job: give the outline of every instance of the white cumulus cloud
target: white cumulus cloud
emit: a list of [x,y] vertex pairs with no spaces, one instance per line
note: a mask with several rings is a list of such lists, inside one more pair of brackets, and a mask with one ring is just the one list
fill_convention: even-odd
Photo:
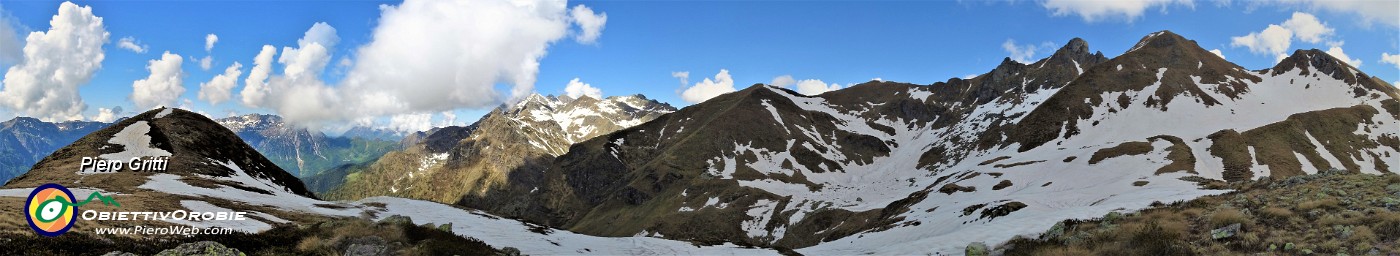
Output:
[[198,98],[207,101],[213,106],[228,100],[232,97],[232,88],[237,85],[237,80],[242,74],[241,67],[241,63],[235,62],[230,66],[221,74],[215,76],[209,82],[201,83]]
[[1311,14],[1299,12],[1294,12],[1291,18],[1283,22],[1282,26],[1290,30],[1301,41],[1312,43],[1319,43],[1327,37],[1335,33],[1335,29],[1329,27]]
[[566,86],[565,91],[568,96],[574,98],[578,98],[585,95],[597,99],[602,99],[602,93],[600,89],[593,87],[589,84],[581,82],[579,78],[573,78]]
[[769,84],[773,86],[782,87],[787,87],[795,84],[798,82],[790,75],[783,75],[774,78]]
[[415,113],[411,114],[404,114],[394,115],[389,118],[389,123],[387,128],[394,131],[403,132],[415,132],[428,130],[433,128],[431,113]]
[[[439,1],[409,0],[397,5],[382,5],[380,16],[368,42],[355,50],[353,61],[338,85],[329,85],[318,79],[330,54],[328,50],[338,39],[329,25],[313,26],[299,42],[297,48],[285,47],[278,60],[284,67],[282,74],[267,75],[266,84],[249,83],[243,91],[245,104],[274,110],[290,122],[312,125],[348,122],[371,117],[388,117],[409,113],[432,113],[461,108],[485,108],[522,98],[533,92],[540,61],[552,44],[569,36],[570,29],[581,24],[579,17],[572,16],[566,2],[557,0],[540,2],[493,0],[469,1]],[[250,82],[256,74],[259,63],[255,62]],[[497,92],[500,87],[509,88],[507,92]]]
[[0,106],[11,109],[17,114],[34,117],[49,121],[59,121],[83,119],[81,114],[87,107],[78,93],[78,87],[88,83],[105,58],[102,45],[108,42],[109,34],[105,29],[102,18],[93,15],[91,7],[63,2],[50,22],[51,28],[47,31],[30,33],[26,38],[23,50],[23,61],[8,69],[0,86]]
[[1157,7],[1165,12],[1167,7],[1174,5],[1181,5],[1190,8],[1194,8],[1194,2],[1190,0],[1116,0],[1112,1],[1098,0],[1045,0],[1040,4],[1051,11],[1054,16],[1062,16],[1077,15],[1087,22],[1093,22],[1120,19],[1131,22],[1142,16],[1147,9]]
[[182,64],[184,59],[178,54],[172,54],[167,51],[162,54],[161,58],[149,61],[147,68],[151,73],[148,77],[133,82],[133,91],[131,99],[137,107],[144,109],[150,109],[161,106],[173,106],[179,99],[180,95],[184,93]]
[[1382,63],[1388,63],[1394,65],[1398,69],[1400,69],[1400,54],[1396,54],[1392,55],[1393,54],[1383,52],[1381,56],[1380,61]]
[[814,79],[804,79],[796,83],[796,91],[806,95],[816,95],[827,92],[837,90],[842,88],[842,86],[836,83],[829,84],[829,85],[820,80]]
[[1294,12],[1290,18],[1281,24],[1271,24],[1261,31],[1231,38],[1231,45],[1235,47],[1247,47],[1251,53],[1271,55],[1280,60],[1286,57],[1294,39],[1310,43],[1319,43],[1333,35],[1336,31],[1309,13]]
[[334,28],[323,22],[317,22],[305,32],[303,38],[298,40],[298,47],[283,47],[278,63],[284,64],[283,74],[289,77],[296,78],[304,76],[317,76],[323,71],[331,59],[330,50],[339,40]]
[[129,37],[124,37],[118,40],[117,44],[116,42],[117,47],[124,49],[129,50],[136,53],[144,53],[148,51],[148,46],[139,42],[132,37],[128,36]]
[[1025,64],[1033,63],[1035,61],[1034,56],[1041,49],[1050,50],[1054,50],[1054,44],[1050,42],[1044,42],[1039,45],[1031,44],[1017,45],[1013,39],[1007,39],[1002,45],[1003,50],[1007,52],[1012,60]]
[[246,106],[253,107],[261,106],[269,93],[270,89],[267,84],[267,80],[271,74],[272,70],[272,62],[276,52],[276,48],[270,45],[264,45],[259,53],[255,56],[253,66],[249,72],[248,76],[245,80],[245,86],[240,93],[242,103]]
[[681,94],[681,98],[688,102],[695,103],[699,103],[720,95],[731,92],[737,91],[734,86],[734,82],[728,70],[722,68],[719,73],[715,75],[714,79],[706,78],[702,81],[697,83],[690,87],[685,89]]
[[212,56],[205,56],[205,57],[198,60],[199,65],[201,69],[206,70],[207,70],[211,69],[213,64],[212,60]]
[[212,34],[207,34],[205,40],[205,47],[206,51],[212,51],[212,49],[219,39],[217,35],[210,33]]
[[1261,32],[1252,32],[1247,35],[1231,38],[1231,45],[1237,47],[1243,46],[1249,49],[1251,53],[1262,54],[1269,54],[1281,59],[1287,55],[1284,54],[1288,51],[1291,44],[1292,31],[1278,25],[1270,25]]
[[672,71],[671,76],[678,79],[681,85],[681,87],[685,87],[689,85],[688,79],[689,77],[689,72],[687,71],[679,71],[677,72],[673,72]]
[[1209,51],[1223,59],[1225,59],[1226,58],[1222,51],[1219,49],[1213,49]]
[[1360,68],[1363,62],[1359,59],[1355,59],[1351,58],[1345,53],[1341,47],[1344,45],[1344,42],[1338,41],[1340,42],[1332,42],[1328,43],[1329,47],[1326,53],[1347,63],[1354,67]]
[[122,108],[119,106],[110,109],[108,108],[98,108],[98,114],[94,116],[91,120],[92,121],[107,123],[113,122],[119,118],[122,113]]
[[440,124],[436,125],[435,127],[457,126],[456,119],[456,113],[451,111],[445,111],[440,113],[443,117]]
[[1267,1],[1245,1],[1248,8],[1256,8],[1262,5],[1271,5],[1289,8],[1297,8],[1318,11],[1324,11],[1357,18],[1361,24],[1369,26],[1370,24],[1377,23],[1393,27],[1400,27],[1400,11],[1400,1],[1366,0],[1271,0]]
[[576,42],[587,44],[594,44],[601,35],[607,21],[607,15],[604,13],[596,13],[591,9],[583,5],[576,5],[570,10],[570,15],[578,25],[581,30],[575,37]]
[[812,79],[796,80],[790,75],[783,75],[774,78],[770,85],[780,87],[788,88],[795,85],[795,90],[800,93],[806,95],[817,95],[823,93],[840,89],[842,86],[836,83],[827,84],[819,79]]

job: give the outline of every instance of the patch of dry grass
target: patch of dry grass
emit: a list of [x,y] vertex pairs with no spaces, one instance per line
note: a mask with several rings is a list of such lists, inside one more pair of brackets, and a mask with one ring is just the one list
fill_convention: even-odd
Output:
[[1125,142],[1113,147],[1100,149],[1093,154],[1088,162],[1090,164],[1095,164],[1106,159],[1127,155],[1139,155],[1151,152],[1153,148],[1150,142],[1136,141],[1131,142]]
[[1250,216],[1237,209],[1230,207],[1222,208],[1211,214],[1207,222],[1211,228],[1219,228],[1238,223],[1246,227],[1250,226],[1253,222]]
[[[1393,203],[1386,205],[1399,191],[1391,191],[1385,187],[1400,180],[1395,174],[1377,175],[1349,173],[1326,173],[1283,179],[1271,179],[1230,183],[1227,188],[1237,191],[1220,195],[1203,197],[1189,201],[1164,204],[1111,219],[1073,220],[1066,221],[1061,235],[1036,238],[1018,238],[999,246],[1009,255],[1300,255],[1308,251],[1326,254],[1366,255],[1374,251],[1379,253],[1400,252],[1400,214]],[[1210,231],[1235,223],[1242,224],[1241,232],[1232,237],[1212,240]]]
[[1310,211],[1316,209],[1337,209],[1340,205],[1340,201],[1334,198],[1326,198],[1324,199],[1310,200],[1298,204],[1298,209],[1305,212]]

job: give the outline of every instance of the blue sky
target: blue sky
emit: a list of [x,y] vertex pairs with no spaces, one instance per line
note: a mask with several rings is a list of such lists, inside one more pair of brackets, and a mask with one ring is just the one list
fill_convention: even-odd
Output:
[[[600,90],[604,96],[639,93],[680,107],[693,104],[681,95],[686,88],[727,69],[737,90],[786,75],[797,80],[813,79],[840,87],[876,79],[926,84],[989,71],[1005,57],[1016,55],[1032,60],[1045,57],[1073,37],[1085,38],[1092,49],[1111,57],[1119,55],[1147,33],[1168,29],[1194,40],[1207,50],[1219,49],[1229,60],[1250,69],[1270,68],[1278,57],[1259,47],[1231,43],[1276,24],[1293,30],[1294,37],[1285,37],[1289,50],[1338,47],[1366,72],[1393,82],[1400,79],[1400,65],[1381,61],[1383,54],[1400,55],[1400,34],[1394,2],[1285,2],[1149,1],[1104,2],[1020,1],[1007,2],[897,1],[862,2],[852,1],[679,1],[657,2],[619,1],[573,1],[560,5],[569,8],[584,6],[606,20],[595,40],[578,40],[587,29],[569,9],[536,12],[565,26],[566,32],[534,40],[412,34],[420,39],[441,39],[432,45],[487,50],[528,42],[543,48],[531,90],[543,94],[566,94],[565,86],[574,78]],[[514,98],[510,91],[520,87],[511,68],[517,60],[506,56],[505,66],[462,65],[460,69],[482,69],[509,74],[489,81],[494,93],[462,93],[473,98],[438,99],[443,94],[394,92],[394,86],[370,86],[363,90],[348,90],[347,73],[386,73],[385,68],[353,70],[368,60],[359,56],[361,48],[377,40],[372,34],[381,27],[382,5],[401,6],[400,1],[122,1],[74,1],[77,6],[90,6],[92,14],[101,18],[109,39],[101,48],[106,56],[89,81],[76,88],[87,108],[81,114],[90,119],[99,115],[99,108],[121,107],[127,116],[141,112],[133,100],[133,82],[151,75],[146,64],[167,51],[183,57],[181,84],[186,91],[168,105],[183,106],[220,118],[232,113],[275,113],[299,117],[330,131],[356,122],[410,129],[446,124],[445,111],[456,114],[452,124],[469,124],[494,105]],[[320,21],[332,27],[339,40],[328,47],[328,64],[310,87],[330,99],[321,108],[357,108],[348,114],[319,114],[296,104],[251,106],[241,103],[240,94],[263,44],[275,47],[280,58],[284,47],[297,47],[307,30]],[[21,46],[28,31],[47,31],[62,1],[0,1],[5,23],[19,31]],[[200,85],[226,70],[235,61],[242,65],[231,99],[215,104],[199,98]],[[393,110],[364,110],[356,100],[334,100],[349,91],[405,93]],[[465,31],[492,27],[516,32],[526,27],[502,19],[499,23],[463,22]],[[1286,26],[1300,13],[1321,23],[1324,33]],[[129,36],[147,48],[143,54],[117,47],[116,42]],[[5,117],[36,114],[9,106],[0,107]],[[458,79],[480,72],[450,72],[424,73]],[[273,76],[281,75],[288,64],[273,62]],[[1035,51],[1016,53],[1007,50],[1007,43]],[[207,34],[218,35],[212,50],[206,50]],[[208,55],[213,66],[206,71],[197,62]],[[688,83],[683,85],[673,72],[689,72]],[[0,59],[0,69],[18,65]]]

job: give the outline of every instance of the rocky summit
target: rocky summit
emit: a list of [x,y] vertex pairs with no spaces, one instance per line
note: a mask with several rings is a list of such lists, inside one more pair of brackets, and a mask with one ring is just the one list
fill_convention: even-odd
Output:
[[647,122],[674,111],[673,107],[639,95],[615,96],[599,99],[584,95],[578,98],[546,96],[535,94],[513,104],[500,106],[469,126],[439,128],[404,139],[406,149],[388,153],[376,161],[341,170],[332,179],[343,177],[344,184],[328,193],[328,198],[349,199],[388,195],[450,203],[466,200],[496,201],[504,198],[495,195],[517,193],[528,194],[540,180],[539,171],[555,157],[567,153],[575,143]]

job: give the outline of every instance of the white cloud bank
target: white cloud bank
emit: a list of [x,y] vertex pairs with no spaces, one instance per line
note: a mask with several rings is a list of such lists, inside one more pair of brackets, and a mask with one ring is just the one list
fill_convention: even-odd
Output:
[[98,108],[98,114],[91,119],[94,121],[108,123],[114,122],[116,120],[123,114],[121,106],[110,108]]
[[[1157,8],[1164,13],[1171,7],[1178,6],[1194,9],[1195,0],[1044,0],[1039,1],[1040,5],[1050,11],[1053,16],[1066,16],[1077,15],[1087,22],[1118,20],[1130,22],[1137,20],[1149,9]],[[1264,6],[1274,6],[1315,12],[1322,11],[1355,17],[1364,25],[1377,23],[1393,27],[1400,27],[1400,5],[1400,1],[1378,0],[1260,0],[1258,1],[1239,1],[1247,11]],[[1233,1],[1216,1],[1221,6],[1231,6]]]
[[580,30],[575,37],[576,42],[587,44],[594,44],[601,35],[607,20],[607,15],[602,13],[595,14],[593,10],[583,5],[576,5],[571,9],[570,14],[580,28]]
[[219,39],[217,35],[210,33],[212,34],[207,34],[205,40],[205,47],[206,51],[212,51],[212,49]]
[[1326,53],[1353,66],[1353,67],[1360,68],[1363,63],[1360,59],[1355,59],[1351,58],[1345,53],[1341,47],[1345,42],[1334,42],[1328,43],[1329,47]]
[[185,91],[183,84],[183,72],[181,68],[184,59],[179,55],[170,53],[166,51],[159,59],[150,60],[147,69],[151,73],[148,77],[133,82],[133,92],[130,98],[136,106],[142,109],[150,109],[161,106],[175,106],[174,103],[178,102],[179,98]]
[[1364,25],[1377,23],[1393,27],[1400,27],[1400,7],[1400,1],[1378,0],[1272,0],[1268,1],[1243,1],[1249,9],[1265,5],[1269,5],[1303,9],[1314,11],[1323,11],[1355,17]]
[[[722,69],[715,75],[714,79],[706,78],[702,81],[697,83],[681,92],[681,98],[686,101],[692,103],[699,103],[723,94],[736,91],[732,77],[727,69]],[[673,76],[679,78],[684,83],[688,78],[688,71],[679,75],[673,72]]]
[[1119,19],[1130,22],[1135,20],[1142,16],[1145,11],[1150,8],[1160,8],[1164,13],[1169,6],[1178,5],[1194,8],[1194,2],[1190,0],[1115,0],[1111,1],[1101,0],[1046,0],[1040,3],[1045,8],[1049,9],[1054,16],[1062,16],[1077,15],[1087,22],[1094,22]]
[[[278,62],[285,66],[281,74],[272,74],[270,59],[276,52],[265,47],[255,60],[241,94],[244,105],[272,109],[290,121],[306,124],[349,121],[411,113],[429,113],[461,108],[484,108],[521,98],[533,91],[540,60],[545,56],[550,45],[570,35],[570,29],[576,25],[582,29],[574,39],[589,43],[597,39],[605,23],[605,14],[592,14],[592,10],[577,7],[571,12],[564,1],[533,2],[496,0],[470,1],[438,1],[408,0],[396,6],[382,5],[380,17],[368,43],[355,49],[354,60],[339,85],[328,85],[318,79],[330,57],[329,47],[338,41],[333,28],[322,23],[312,27],[294,48],[284,47]],[[506,92],[498,92],[498,87],[508,88]]]
[[842,88],[841,84],[834,83],[828,84],[818,79],[812,79],[796,80],[790,75],[782,75],[774,78],[770,85],[774,86],[787,88],[795,85],[795,90],[799,93],[806,95],[816,95],[831,91],[837,90]]
[[790,75],[783,75],[774,78],[770,83],[770,85],[778,87],[785,87],[792,86],[798,82]]
[[1281,24],[1271,24],[1261,31],[1231,38],[1231,45],[1235,47],[1247,47],[1251,53],[1272,55],[1277,59],[1283,59],[1291,48],[1292,40],[1296,38],[1301,41],[1311,43],[1319,43],[1333,35],[1335,30],[1308,13],[1296,12],[1288,19]]
[[842,86],[836,83],[827,84],[820,80],[814,79],[804,79],[796,83],[796,91],[806,95],[816,95],[831,91],[837,90],[842,88]]
[[1209,51],[1223,59],[1225,59],[1226,58],[1222,51],[1219,49],[1213,49]]
[[25,39],[22,62],[6,70],[3,82],[0,82],[0,105],[22,115],[34,117],[49,121],[60,121],[82,119],[82,113],[87,107],[79,95],[78,87],[87,84],[97,70],[101,68],[101,62],[106,57],[101,45],[108,43],[109,34],[105,29],[102,18],[93,15],[91,7],[65,2],[59,6],[57,15],[52,17],[50,30],[31,32]]
[[1400,54],[1395,54],[1393,55],[1389,53],[1383,52],[1381,56],[1380,61],[1382,63],[1388,63],[1394,65],[1398,69],[1400,69]]
[[212,105],[216,105],[232,98],[232,90],[237,84],[237,80],[242,74],[242,63],[235,62],[225,70],[224,73],[217,75],[208,82],[200,84],[200,89],[198,95],[199,99],[207,101]]
[[581,82],[579,78],[573,78],[565,87],[566,94],[570,97],[575,98],[586,95],[595,99],[602,99],[602,92],[601,90],[586,83]]
[[270,90],[267,84],[267,80],[271,74],[272,70],[272,62],[276,52],[276,48],[270,45],[264,45],[254,59],[254,64],[250,71],[248,76],[245,81],[245,86],[240,93],[242,103],[246,106],[253,107],[261,106]]
[[116,44],[117,48],[125,49],[131,51],[135,53],[144,53],[148,51],[148,46],[141,43],[132,37],[128,36],[129,37],[124,37],[118,40]]
[[1037,59],[1034,59],[1035,54],[1042,49],[1049,51],[1054,49],[1054,44],[1050,42],[1043,42],[1039,45],[1031,44],[1017,45],[1013,39],[1008,39],[1002,44],[1002,48],[1010,55],[1008,57],[1015,61],[1025,64],[1033,63]]

